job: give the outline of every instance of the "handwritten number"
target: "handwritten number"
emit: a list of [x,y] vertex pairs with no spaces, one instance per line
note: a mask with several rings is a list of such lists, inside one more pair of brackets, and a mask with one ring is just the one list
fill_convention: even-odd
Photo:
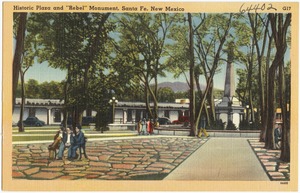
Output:
[[266,9],[268,10],[272,9],[276,11],[278,10],[271,5],[273,4],[268,4],[271,6]]
[[[251,4],[251,5],[244,8],[245,3],[243,3],[240,8],[240,10],[239,8],[240,13],[244,13],[246,12],[251,13],[249,12],[254,11],[256,14],[259,11],[264,11],[266,9],[266,5],[265,3],[263,4]],[[274,7],[273,6],[270,2],[268,5],[267,11],[268,10],[272,9],[276,11],[278,10]]]

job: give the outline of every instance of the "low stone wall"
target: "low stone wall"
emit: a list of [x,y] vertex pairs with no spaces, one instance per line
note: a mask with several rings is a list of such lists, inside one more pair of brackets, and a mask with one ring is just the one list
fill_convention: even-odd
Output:
[[[207,131],[211,138],[212,137],[234,137],[253,138],[259,138],[260,134],[260,131],[258,130],[244,130],[240,131],[236,130],[207,130]],[[186,131],[179,130],[187,127],[182,127],[176,126],[174,127],[170,126],[166,126],[164,127],[159,127],[158,129],[154,129],[154,134],[165,135],[187,136],[191,133],[190,132],[188,128]],[[178,132],[177,130],[178,128]],[[174,131],[175,129],[175,133]]]
[[108,126],[110,131],[118,131],[129,130],[133,131],[136,130],[136,124],[109,124]]

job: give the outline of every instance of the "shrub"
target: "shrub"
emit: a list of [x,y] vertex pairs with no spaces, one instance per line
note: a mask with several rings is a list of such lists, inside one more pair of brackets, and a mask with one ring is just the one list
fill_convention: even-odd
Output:
[[227,126],[226,125],[226,130],[237,130],[237,128],[234,123],[230,120],[229,119]]
[[225,126],[225,123],[222,122],[222,120],[216,120],[215,122],[211,122],[211,124],[207,126],[207,129],[214,130],[224,130]]
[[242,120],[241,122],[240,120],[239,129],[242,130],[258,130],[260,127],[260,123],[258,122],[250,123],[246,120]]

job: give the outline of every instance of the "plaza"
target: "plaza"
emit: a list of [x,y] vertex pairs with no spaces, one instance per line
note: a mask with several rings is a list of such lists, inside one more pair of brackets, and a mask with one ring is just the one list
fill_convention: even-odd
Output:
[[185,180],[228,181],[289,181],[289,163],[283,163],[279,161],[280,150],[267,150],[263,148],[264,144],[259,142],[257,138],[229,137],[220,137],[200,138],[180,136],[173,136],[151,135],[153,136],[114,137],[99,139],[90,139],[87,143],[86,151],[88,156],[88,159],[70,161],[66,159],[60,160],[49,160],[48,146],[50,142],[41,141],[29,142],[13,142],[13,150],[12,175],[13,179],[42,180],[59,180],[63,179],[74,180],[84,179],[109,180]]

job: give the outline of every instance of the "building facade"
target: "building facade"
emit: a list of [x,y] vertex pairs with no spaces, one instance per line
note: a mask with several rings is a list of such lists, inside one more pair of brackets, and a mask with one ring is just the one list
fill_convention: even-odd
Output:
[[[25,104],[23,120],[24,120],[28,117],[36,117],[46,123],[46,125],[58,125],[62,123],[63,117],[63,109],[64,101],[52,99],[26,99]],[[144,118],[150,118],[146,111],[145,103],[139,102],[118,102],[115,107],[115,118],[114,123],[134,123]],[[188,115],[189,109],[189,104],[165,103],[158,103],[158,117],[168,117],[172,121],[177,120],[179,116]],[[20,112],[21,99],[17,97],[13,112],[12,121],[13,125],[17,124],[19,120]],[[96,116],[96,112],[91,110],[87,110],[83,112],[83,116]],[[150,106],[154,106],[151,103]]]

